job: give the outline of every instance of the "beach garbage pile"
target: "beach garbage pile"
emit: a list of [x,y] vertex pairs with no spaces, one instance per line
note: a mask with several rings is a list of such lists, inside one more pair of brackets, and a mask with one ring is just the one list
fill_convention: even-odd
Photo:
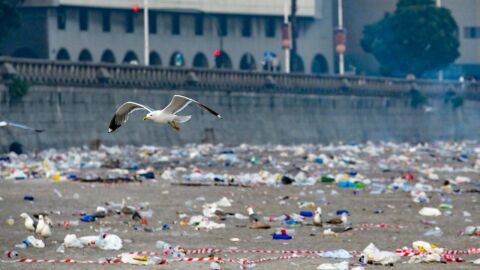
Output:
[[[309,186],[318,183],[334,183],[341,189],[363,190],[369,187],[373,193],[382,193],[397,190],[410,192],[413,200],[418,203],[429,202],[426,193],[433,191],[427,181],[439,181],[440,174],[457,174],[448,179],[449,183],[445,188],[455,192],[462,184],[472,182],[468,174],[480,169],[479,146],[468,142],[440,142],[433,145],[416,145],[388,143],[347,145],[294,145],[290,146],[252,145],[243,144],[235,147],[221,145],[199,144],[189,144],[183,147],[131,146],[101,146],[95,150],[85,147],[62,150],[51,149],[32,153],[18,155],[14,153],[0,154],[0,179],[24,180],[29,179],[45,179],[53,181],[79,180],[86,181],[110,180],[125,181],[159,179],[185,184],[239,185],[244,186],[266,185],[275,187],[281,185]],[[372,172],[384,173],[395,172],[403,172],[395,177],[387,179],[380,179],[365,176]],[[422,161],[426,159],[432,160],[449,157],[453,162],[447,163],[428,164]],[[411,170],[405,172],[406,167]]]
[[[61,150],[52,149],[19,155],[11,153],[0,154],[0,182],[28,187],[31,181],[38,185],[48,183],[56,200],[47,210],[34,208],[45,195],[35,193],[35,189],[27,189],[20,199],[26,212],[43,214],[21,214],[24,223],[14,221],[18,218],[9,212],[4,226],[25,230],[25,234],[15,234],[16,245],[9,246],[4,255],[12,262],[38,262],[22,259],[26,251],[38,254],[56,248],[55,254],[73,256],[81,249],[84,255],[97,249],[99,257],[82,263],[103,264],[156,265],[189,262],[209,263],[211,269],[221,269],[226,264],[236,264],[243,268],[252,268],[259,264],[285,260],[313,260],[317,269],[366,269],[370,264],[389,267],[404,263],[475,263],[463,257],[480,254],[480,248],[467,246],[462,250],[450,250],[445,239],[450,236],[470,244],[479,239],[478,196],[480,189],[480,147],[476,142],[461,141],[415,144],[386,142],[382,143],[315,145],[243,145],[234,146],[203,144],[167,147],[147,146],[100,146],[97,150],[86,147]],[[88,191],[101,188],[109,191],[101,194],[103,202],[72,209],[68,217],[54,208],[68,200],[84,203],[92,198]],[[112,193],[122,185],[97,185],[96,181],[109,183],[139,181],[125,185],[133,195],[124,198]],[[162,186],[154,201],[132,200],[131,196],[143,197],[136,189],[150,190]],[[452,230],[448,222],[451,217],[464,222],[454,225],[459,227]],[[63,222],[51,222],[50,216],[65,216]],[[206,193],[188,196],[197,187]],[[70,185],[82,188],[81,192],[67,190]],[[457,204],[459,197],[472,204]],[[43,261],[68,262],[72,260],[52,259]],[[147,245],[151,250],[132,250]],[[37,229],[41,219],[45,223],[43,229]],[[181,196],[169,194],[182,189]],[[185,239],[190,239],[191,246],[184,246]],[[377,240],[375,232],[385,232]],[[370,203],[364,205],[362,199],[367,197]],[[169,200],[177,202],[174,210]],[[366,248],[352,251],[352,246]],[[71,181],[90,182],[70,184]],[[463,246],[461,241],[452,246]],[[409,226],[401,224],[408,219]],[[176,240],[183,245],[171,244]],[[253,198],[249,192],[256,192]]]

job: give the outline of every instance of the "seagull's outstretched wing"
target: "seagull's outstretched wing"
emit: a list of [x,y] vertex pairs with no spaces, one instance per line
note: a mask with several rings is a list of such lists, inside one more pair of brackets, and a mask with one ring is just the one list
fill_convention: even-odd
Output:
[[16,123],[7,121],[0,121],[0,128],[3,127],[10,127],[8,126],[19,128],[33,131],[38,132],[43,132],[44,130],[32,128],[32,127],[21,124]]
[[142,109],[152,112],[154,110],[144,105],[132,102],[127,102],[118,107],[110,123],[108,131],[110,133],[116,130],[117,129],[124,123],[128,120],[128,116],[131,112]]
[[217,117],[221,119],[222,117],[216,112],[210,108],[199,102],[190,98],[184,96],[178,95],[174,95],[172,99],[168,105],[163,109],[164,112],[174,114],[178,113],[191,103],[193,102],[194,103],[203,109],[209,112]]

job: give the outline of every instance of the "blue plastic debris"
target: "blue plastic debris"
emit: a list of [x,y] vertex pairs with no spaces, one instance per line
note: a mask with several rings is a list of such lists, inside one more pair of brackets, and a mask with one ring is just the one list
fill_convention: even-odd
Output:
[[301,216],[308,217],[312,217],[313,215],[314,214],[310,211],[301,211],[300,214]]
[[274,234],[272,235],[274,240],[289,240],[293,238],[292,236],[285,234]]
[[85,215],[87,216],[83,216],[80,220],[83,222],[94,222],[96,219],[97,218],[93,215]]

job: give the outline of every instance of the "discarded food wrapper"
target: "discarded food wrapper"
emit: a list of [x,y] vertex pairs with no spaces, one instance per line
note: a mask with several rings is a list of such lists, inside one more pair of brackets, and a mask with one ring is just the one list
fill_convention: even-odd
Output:
[[419,255],[410,257],[408,263],[412,264],[417,263],[431,263],[440,262],[442,261],[442,257],[438,254],[421,254]]
[[101,234],[97,236],[86,236],[78,238],[75,234],[67,234],[64,240],[64,246],[67,248],[82,248],[86,246],[95,246],[101,249],[106,250],[120,250],[122,247],[122,242],[121,238],[116,235],[112,234]]
[[420,215],[425,216],[441,216],[442,214],[440,210],[436,208],[428,207],[423,207],[419,212]]
[[166,263],[166,260],[159,257],[153,256],[140,256],[136,254],[127,253],[123,253],[118,256],[121,258],[121,262],[125,264],[140,265],[151,265],[162,264]]
[[401,259],[401,256],[393,252],[385,251],[381,251],[372,243],[370,243],[362,252],[362,256],[365,260],[365,262],[386,265],[392,265]]
[[442,254],[444,250],[443,248],[440,248],[434,244],[424,241],[416,241],[412,243],[412,246],[414,249],[423,253],[429,253]]
[[349,263],[346,261],[342,261],[344,262],[336,263],[324,263],[318,266],[317,269],[320,270],[349,270]]
[[337,250],[327,251],[319,253],[318,254],[320,257],[338,259],[348,259],[352,258],[352,256],[347,250],[343,249],[339,249]]

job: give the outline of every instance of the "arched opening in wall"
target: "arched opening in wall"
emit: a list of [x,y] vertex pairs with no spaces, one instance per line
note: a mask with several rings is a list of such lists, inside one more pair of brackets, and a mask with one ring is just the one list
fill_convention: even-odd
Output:
[[61,48],[58,52],[56,56],[56,60],[61,61],[68,61],[70,60],[70,56],[67,50],[63,48]]
[[291,72],[298,73],[303,73],[304,71],[304,64],[302,59],[298,54],[294,54],[292,57],[291,68]]
[[183,54],[179,52],[174,52],[170,58],[170,60],[169,65],[173,67],[184,67],[185,65],[185,59]]
[[312,63],[311,72],[314,74],[324,74],[328,73],[328,63],[324,56],[320,54],[317,54],[314,58]]
[[114,63],[116,62],[115,57],[112,51],[108,49],[104,51],[101,57],[101,62],[106,63]]
[[220,51],[219,53],[215,55],[215,67],[219,69],[232,69],[232,64],[231,59],[227,53],[223,51]]
[[199,52],[199,53],[196,54],[193,60],[193,67],[198,68],[208,68],[208,65],[209,67],[207,56],[206,58],[205,54]]
[[161,59],[159,54],[155,52],[150,52],[149,57],[149,63],[150,65],[161,66],[162,64]]
[[11,54],[12,57],[21,58],[30,58],[37,59],[39,58],[37,54],[32,50],[32,49],[26,47],[18,49]]
[[92,62],[93,60],[93,58],[91,54],[88,49],[84,49],[80,52],[78,60],[80,62]]
[[240,69],[243,70],[255,70],[257,69],[256,62],[252,54],[248,53],[245,53],[241,58],[240,65]]
[[128,51],[125,56],[122,63],[125,64],[139,65],[139,61],[137,55],[132,51]]

